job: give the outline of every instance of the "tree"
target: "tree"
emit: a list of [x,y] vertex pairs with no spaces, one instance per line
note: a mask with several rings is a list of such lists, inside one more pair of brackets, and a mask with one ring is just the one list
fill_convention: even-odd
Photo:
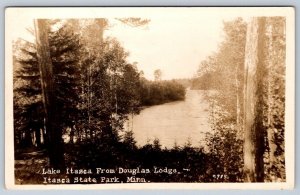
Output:
[[[43,24],[43,42],[47,37],[48,43],[47,49],[49,49],[50,60],[47,61],[46,68],[48,68],[51,61],[51,74],[53,85],[51,95],[56,94],[52,100],[56,104],[49,109],[55,109],[55,124],[55,131],[61,131],[54,134],[61,139],[61,135],[56,135],[62,133],[62,129],[69,127],[74,127],[74,121],[76,121],[78,112],[78,97],[80,84],[79,69],[79,51],[81,46],[78,41],[78,37],[69,27],[58,20],[46,20]],[[42,54],[37,55],[37,49],[41,50],[39,45],[23,40],[16,42],[16,49],[14,52],[14,84],[14,108],[15,130],[17,138],[22,140],[27,139],[35,140],[34,145],[38,146],[43,143],[54,144],[49,142],[52,138],[50,140],[50,129],[45,127],[45,123],[44,119],[46,114],[43,102],[43,95],[41,82],[41,78],[46,79],[43,83],[44,85],[48,78],[41,77],[39,69],[39,63],[42,59]],[[41,31],[38,27],[37,30],[40,34]],[[51,28],[54,24],[57,28]],[[59,151],[62,151],[62,146]],[[46,24],[46,31],[44,28]]]
[[[210,104],[210,120],[212,124],[212,129],[211,133],[207,134],[207,143],[212,154],[213,163],[211,164],[214,171],[228,175],[227,181],[241,181],[242,177],[241,169],[243,168],[243,133],[241,115],[242,117],[243,100],[242,102],[243,95],[242,91],[243,87],[243,76],[244,54],[246,31],[246,23],[240,18],[228,22],[224,22],[224,29],[225,37],[218,50],[201,63],[198,73],[198,79],[201,83],[195,83],[203,89],[213,90],[205,94]],[[222,167],[218,166],[222,163]]]
[[[103,18],[99,18],[95,19],[68,20],[76,31],[81,32],[82,41],[85,46],[82,58],[82,86],[81,105],[80,107],[82,111],[82,127],[85,133],[85,138],[90,138],[91,140],[104,129],[108,132],[120,128],[124,119],[124,114],[120,114],[119,103],[122,99],[118,95],[118,87],[121,79],[122,71],[121,70],[125,63],[125,59],[128,55],[120,45],[114,40],[104,41],[103,34],[108,25],[108,20]],[[143,26],[148,24],[150,20],[143,20],[140,18],[119,18],[118,21],[134,27]],[[103,106],[100,109],[98,105]],[[101,123],[99,120],[101,118]]]
[[244,118],[244,132],[245,137],[244,140],[244,167],[245,181],[250,182],[264,182],[264,164],[263,157],[265,145],[264,142],[263,110],[263,79],[265,71],[265,66],[264,62],[265,58],[264,52],[265,46],[265,18],[253,18],[248,26],[247,33],[245,56],[245,83],[244,87],[245,91],[244,100],[245,111]]
[[42,90],[43,103],[45,112],[45,124],[48,134],[48,148],[50,163],[54,168],[61,168],[64,164],[64,158],[62,140],[61,138],[62,134],[60,129],[58,128],[56,101],[54,92],[55,88],[53,74],[53,67],[51,58],[50,54],[50,50],[48,38],[48,27],[47,20],[40,19],[36,19],[35,22],[36,44],[37,50],[37,56],[39,64],[41,86]]
[[[199,77],[194,84],[203,88],[215,89],[214,93],[208,93],[209,100],[211,103],[211,121],[213,125],[212,133],[208,134],[207,138],[209,148],[212,154],[212,170],[216,170],[219,172],[225,172],[229,177],[229,181],[246,181],[251,182],[274,181],[283,181],[285,177],[284,142],[285,85],[285,34],[284,32],[285,22],[284,18],[278,17],[264,17],[260,18],[254,18],[248,25],[246,36],[246,24],[240,19],[230,22],[225,22],[224,26],[225,38],[218,51],[201,63],[199,70]],[[207,79],[209,83],[208,87],[202,83],[196,84],[200,81],[205,82]],[[222,169],[217,165],[221,163],[223,164]]]
[[132,151],[132,149],[136,149],[136,142],[134,138],[134,134],[132,130],[129,130],[125,132],[124,136],[123,143],[125,143],[127,147],[129,147]]
[[[215,170],[229,174],[229,181],[246,181],[250,182],[271,181],[281,181],[285,179],[284,143],[285,84],[285,36],[284,29],[285,23],[284,18],[278,17],[261,18],[254,18],[248,25],[246,38],[246,25],[240,18],[233,21],[224,23],[225,38],[218,51],[201,63],[198,74],[198,78],[194,80],[194,86],[204,89],[214,89],[214,93],[208,93],[207,97],[211,103],[211,121],[213,125],[212,133],[207,136],[208,140],[208,145],[212,153],[213,162],[219,162],[216,164],[212,163],[212,167],[221,163],[223,164],[221,171],[218,166],[211,168]],[[210,82],[207,86],[205,82]]]
[[265,92],[264,101],[265,103],[264,110],[266,114],[264,118],[264,124],[266,131],[265,135],[267,142],[264,158],[269,160],[265,160],[265,181],[284,181],[286,177],[285,170],[285,146],[284,142],[285,122],[285,68],[285,60],[286,56],[285,23],[286,22],[284,17],[268,17],[266,20],[266,50],[265,48],[266,58],[265,62],[268,69],[265,78]]
[[162,71],[160,69],[156,69],[154,72],[154,80],[156,81],[160,81],[162,76]]
[[161,144],[159,139],[157,138],[156,137],[153,141],[153,149],[157,151],[159,151],[161,148]]
[[[29,147],[33,145],[40,147],[42,143],[41,137],[43,139],[43,143],[45,143],[45,139],[44,131],[44,126],[43,122],[44,118],[44,113],[42,101],[41,90],[41,84],[39,78],[40,77],[39,73],[38,64],[36,56],[36,50],[35,45],[27,41],[20,39],[18,39],[14,44],[13,58],[14,70],[14,129],[15,140],[17,149],[20,145],[23,148]],[[36,139],[35,143],[32,142],[33,138],[33,135],[35,135]]]

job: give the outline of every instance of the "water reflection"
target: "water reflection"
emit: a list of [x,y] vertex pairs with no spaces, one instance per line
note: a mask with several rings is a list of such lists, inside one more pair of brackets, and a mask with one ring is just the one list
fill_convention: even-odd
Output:
[[159,139],[162,146],[169,148],[173,147],[175,142],[180,146],[182,146],[189,140],[193,146],[197,147],[204,144],[204,134],[209,131],[211,128],[208,121],[209,113],[209,107],[208,103],[204,98],[204,90],[187,90],[185,101],[178,101],[150,107],[142,110],[140,114],[132,117],[125,123],[125,129],[132,129],[138,146],[143,146],[148,142],[152,143],[155,138]]

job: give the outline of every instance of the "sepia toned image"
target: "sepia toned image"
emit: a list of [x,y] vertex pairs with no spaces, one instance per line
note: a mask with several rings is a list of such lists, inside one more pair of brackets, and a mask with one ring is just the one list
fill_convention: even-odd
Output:
[[289,7],[266,7],[204,8],[198,7],[158,8],[58,8],[6,8],[5,62],[6,76],[5,83],[6,112],[5,137],[6,151],[5,166],[7,187],[14,189],[153,189],[157,188],[206,189],[222,188],[226,189],[293,189],[294,175],[294,47],[295,38],[294,9]]

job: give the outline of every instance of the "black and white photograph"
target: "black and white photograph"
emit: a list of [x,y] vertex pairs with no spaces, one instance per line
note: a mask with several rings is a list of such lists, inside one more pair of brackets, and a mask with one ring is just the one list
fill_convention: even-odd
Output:
[[295,37],[294,9],[290,7],[92,7],[78,8],[56,7],[16,8],[6,8],[5,25],[5,162],[6,186],[11,189],[153,189],[157,188],[172,189],[212,189],[216,188],[233,189],[292,189],[294,184],[294,149]]

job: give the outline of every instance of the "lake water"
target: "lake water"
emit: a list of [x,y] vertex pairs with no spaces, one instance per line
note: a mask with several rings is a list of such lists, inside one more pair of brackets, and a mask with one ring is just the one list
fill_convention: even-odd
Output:
[[152,143],[155,138],[159,138],[162,147],[173,148],[175,141],[179,146],[183,146],[189,140],[192,146],[205,146],[204,137],[206,132],[212,130],[208,121],[209,115],[209,104],[204,98],[205,91],[201,90],[187,90],[186,95],[186,99],[183,101],[178,101],[149,107],[141,111],[139,115],[135,115],[128,120],[125,125],[125,129],[133,129],[135,140],[137,141],[137,145],[142,146],[148,142]]

